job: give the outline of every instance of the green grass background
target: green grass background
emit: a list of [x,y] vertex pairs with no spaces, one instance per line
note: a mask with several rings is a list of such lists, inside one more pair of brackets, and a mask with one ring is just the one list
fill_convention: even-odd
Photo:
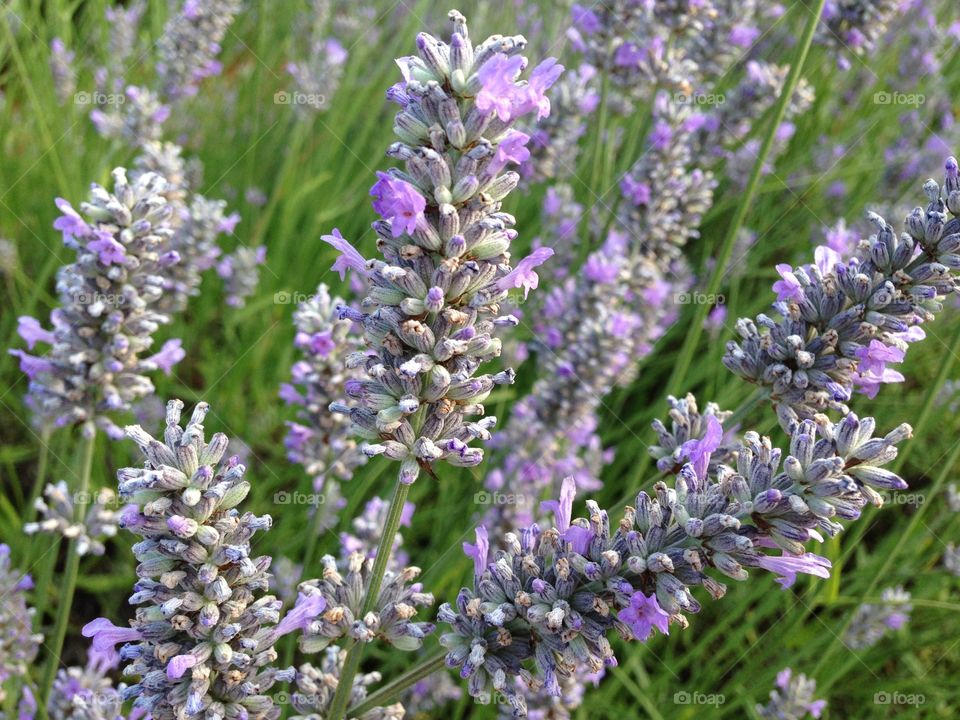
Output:
[[[379,2],[376,24],[384,27],[376,41],[348,42],[351,60],[328,112],[305,118],[272,99],[277,91],[294,89],[283,65],[304,51],[294,31],[305,2],[249,2],[224,42],[224,75],[204,82],[199,96],[179,107],[171,121],[186,150],[206,165],[201,191],[211,197],[232,196],[243,219],[227,246],[265,244],[269,251],[258,291],[243,310],[226,309],[218,278],[206,278],[202,295],[158,338],[183,337],[187,356],[171,378],[158,378],[159,397],[209,401],[208,432],[221,430],[250,446],[248,510],[273,513],[275,527],[258,542],[257,552],[299,558],[307,541],[302,507],[273,505],[272,495],[281,489],[309,492],[310,479],[283,457],[284,422],[294,416],[276,397],[294,359],[291,305],[274,303],[278,291],[310,293],[320,281],[340,288],[331,249],[318,239],[335,225],[367,255],[375,252],[368,193],[375,170],[385,168],[394,110],[382,96],[399,75],[392,58],[412,52],[416,31],[447,32],[444,4]],[[726,598],[705,605],[688,630],[617,648],[621,664],[590,694],[576,717],[751,718],[785,665],[816,677],[828,718],[958,717],[960,659],[959,581],[939,565],[946,541],[957,540],[959,523],[946,507],[942,490],[956,475],[958,418],[941,401],[943,380],[960,377],[960,316],[951,304],[904,363],[905,385],[887,387],[875,401],[856,397],[855,410],[876,416],[882,429],[906,420],[918,426],[902,467],[919,502],[869,510],[851,529],[822,548],[836,565],[830,581],[804,579],[785,593],[769,577],[758,573],[746,583],[731,583]],[[91,181],[106,183],[111,167],[130,163],[132,151],[96,135],[84,106],[57,104],[48,65],[50,40],[57,35],[93,65],[105,59],[103,0],[21,0],[0,6],[0,235],[16,242],[21,269],[3,278],[0,329],[6,347],[20,347],[15,318],[26,313],[45,318],[55,303],[54,272],[72,257],[53,228],[55,195],[79,202]],[[895,42],[868,61],[873,72],[840,74],[823,50],[815,47],[803,72],[819,95],[812,110],[796,120],[797,132],[772,174],[765,177],[746,223],[759,234],[737,282],[724,288],[729,306],[728,326],[716,339],[704,336],[684,387],[734,410],[750,390],[719,364],[734,318],[763,311],[770,301],[774,262],[807,261],[813,237],[842,216],[853,223],[876,197],[899,197],[897,222],[922,200],[922,180],[942,175],[939,162],[903,188],[881,187],[885,148],[901,134],[897,107],[872,103],[903,48]],[[444,466],[439,484],[424,476],[411,490],[418,511],[405,543],[438,601],[451,600],[471,573],[459,545],[467,537],[485,467],[457,472]],[[20,567],[36,574],[67,546],[21,533],[23,510],[36,473],[40,442],[21,400],[27,387],[13,357],[0,357],[0,533]],[[617,451],[599,498],[612,506],[653,481],[649,469],[641,478],[636,471],[653,437],[649,421],[666,413],[662,391],[687,328],[684,316],[644,362],[638,380],[606,399],[600,433]],[[87,646],[78,628],[100,614],[120,622],[132,613],[126,601],[134,576],[128,536],[122,532],[103,558],[84,558],[62,662],[81,665]],[[867,651],[851,652],[838,640],[857,603],[901,583],[916,597],[909,626]],[[595,117],[584,138],[575,191],[586,207],[616,198],[616,181],[632,161],[599,142]],[[716,203],[687,252],[695,269],[715,253],[740,196],[722,177]],[[371,495],[389,495],[394,469],[378,459],[359,471],[350,485],[340,530]],[[514,33],[513,3],[461,3],[475,37]],[[77,433],[63,430],[52,438],[48,479],[76,482],[80,453]],[[95,456],[93,486],[114,486],[115,470],[137,459],[128,443],[108,444],[101,437]],[[506,208],[518,217],[519,247],[538,234],[541,186],[510,196]],[[537,371],[528,361],[512,388],[498,390],[487,405],[504,423],[512,401],[528,388]],[[849,150],[825,176],[811,167],[812,156],[825,135]],[[955,91],[960,83],[955,53],[939,75],[921,79],[916,92]],[[541,0],[544,37],[559,38],[567,24],[564,7]],[[389,677],[412,661],[400,653],[369,654],[366,663]],[[926,702],[916,707],[876,705],[875,692],[922,693]],[[150,3],[143,32],[156,39],[166,16],[165,2]],[[676,705],[675,692],[724,695],[720,706]],[[768,407],[750,409],[743,424],[766,433],[775,429]],[[607,127],[636,132],[649,121],[646,111],[614,118]],[[487,718],[495,713],[464,698],[449,715]],[[270,201],[261,209],[245,203],[242,192],[251,185],[263,189]],[[842,203],[826,197],[826,186],[841,178],[851,190]],[[150,81],[150,57],[129,71],[130,82]],[[796,8],[785,22],[799,35],[804,8]],[[774,46],[768,59],[786,63],[792,49]],[[321,551],[336,551],[335,532],[321,538]],[[83,74],[78,89],[92,89],[92,77]],[[58,604],[54,579],[47,607]]]

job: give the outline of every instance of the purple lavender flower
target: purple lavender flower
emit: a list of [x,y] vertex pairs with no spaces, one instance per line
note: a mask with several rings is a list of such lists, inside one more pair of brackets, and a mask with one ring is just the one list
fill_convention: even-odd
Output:
[[790,668],[786,668],[777,674],[776,683],[776,688],[770,692],[770,701],[765,705],[757,705],[756,710],[760,717],[771,720],[801,720],[808,715],[814,719],[819,718],[827,704],[826,700],[815,700],[816,682],[802,674],[794,675]]
[[241,6],[238,0],[184,0],[180,10],[169,19],[157,44],[160,59],[157,64],[157,70],[164,96],[174,100],[195,95],[202,80],[220,73],[222,68],[216,58],[220,51],[220,45]]
[[151,394],[154,388],[146,374],[161,368],[167,371],[180,354],[168,346],[158,355],[143,357],[150,348],[157,327],[169,322],[169,317],[155,310],[163,293],[164,266],[156,254],[173,233],[169,224],[171,210],[163,194],[167,183],[159,176],[146,172],[131,183],[122,167],[114,171],[114,194],[94,184],[90,201],[80,206],[88,221],[63,200],[57,201],[63,215],[54,224],[64,235],[65,244],[77,252],[77,261],[60,269],[57,285],[61,305],[51,313],[52,331],[45,330],[34,319],[22,318],[19,325],[29,346],[42,341],[52,346],[43,358],[12,350],[21,358],[21,366],[31,379],[27,400],[39,421],[59,426],[94,421],[113,438],[121,433],[108,414],[129,410],[133,402]]
[[354,470],[366,461],[351,433],[349,418],[329,412],[328,405],[344,396],[347,381],[358,382],[361,372],[349,358],[363,358],[363,341],[351,328],[351,321],[339,319],[338,308],[345,303],[341,298],[331,296],[326,285],[321,284],[314,295],[299,305],[293,318],[296,329],[294,344],[302,356],[291,368],[292,383],[281,386],[280,396],[287,404],[297,407],[297,421],[289,423],[285,443],[288,459],[301,465],[313,481],[314,492],[323,494],[325,502],[314,509],[326,517],[316,519],[320,529],[334,525],[341,498],[339,483],[351,479]]
[[516,236],[512,217],[500,211],[500,202],[520,181],[516,172],[501,173],[497,154],[504,140],[512,144],[511,123],[527,112],[542,115],[550,109],[544,94],[562,70],[550,59],[535,69],[526,83],[517,80],[527,61],[516,54],[525,44],[523,37],[495,37],[474,48],[463,16],[453,10],[454,31],[449,45],[424,33],[417,37],[418,56],[398,60],[405,81],[389,93],[402,107],[396,118],[397,141],[388,153],[406,163],[406,169],[380,173],[371,193],[382,219],[374,224],[385,261],[365,261],[340,234],[323,238],[342,251],[334,269],[350,268],[366,276],[370,287],[360,312],[345,308],[342,315],[363,325],[370,353],[364,360],[367,378],[347,386],[347,394],[360,402],[358,408],[335,402],[330,409],[350,414],[359,435],[372,442],[364,447],[369,456],[381,454],[401,462],[400,479],[407,484],[440,459],[459,466],[473,466],[482,461],[482,450],[468,445],[473,439],[487,440],[495,417],[469,422],[465,417],[484,414],[482,403],[495,385],[513,382],[513,371],[474,377],[481,364],[500,355],[501,341],[492,335],[498,326],[516,324],[514,316],[499,316],[500,305],[508,296],[507,287],[532,287],[535,282],[532,266],[544,256],[536,253],[515,271],[510,268],[509,244]]
[[929,202],[926,211],[918,207],[905,219],[905,232],[897,239],[892,227],[876,214],[868,214],[878,232],[859,246],[854,257],[845,263],[835,264],[825,272],[815,264],[797,268],[777,266],[783,278],[777,286],[778,300],[774,305],[779,321],[760,314],[755,321],[742,319],[736,324],[741,341],[728,343],[724,364],[737,374],[768,389],[778,410],[781,423],[786,429],[798,418],[806,418],[829,409],[844,413],[854,385],[873,395],[880,383],[902,381],[900,374],[884,366],[886,362],[901,360],[910,335],[942,308],[942,300],[957,290],[953,254],[960,246],[960,180],[950,174],[954,159],[949,159],[943,189],[930,179],[923,187]]
[[909,622],[912,609],[910,602],[911,594],[899,586],[885,589],[881,594],[881,602],[876,604],[866,603],[858,607],[844,636],[844,643],[853,650],[863,650],[875,645],[892,632],[897,631]]
[[647,640],[655,628],[663,634],[669,634],[668,624],[670,616],[660,608],[655,595],[647,596],[641,590],[632,594],[628,605],[618,613],[618,619],[628,626],[634,638],[643,642]]
[[405,234],[412,235],[417,228],[419,222],[424,221],[425,198],[409,183],[393,177],[386,173],[377,171],[378,180],[371,189],[370,194],[374,197],[373,208],[385,220],[389,222],[394,237],[400,237]]
[[259,267],[266,263],[266,246],[260,246],[253,248],[241,246],[231,253],[223,257],[216,265],[218,275],[225,281],[226,303],[233,307],[244,307],[246,299],[255,293],[259,280],[260,272]]
[[102,617],[87,624],[83,631],[98,652],[106,652],[122,641],[121,657],[129,662],[124,674],[140,676],[140,681],[124,689],[120,696],[159,720],[200,713],[216,701],[226,715],[265,719],[275,716],[273,701],[265,693],[275,681],[294,679],[293,669],[281,671],[271,666],[278,656],[273,646],[282,634],[300,629],[323,608],[315,599],[298,606],[282,621],[279,616],[281,602],[263,592],[268,588],[270,557],[251,557],[251,537],[271,527],[271,519],[236,510],[251,488],[243,476],[246,469],[234,458],[222,460],[228,441],[220,432],[206,442],[203,427],[207,404],[198,404],[185,428],[179,425],[182,402],[169,402],[163,444],[135,425],[126,430],[147,458],[144,468],[122,468],[118,473],[120,497],[136,504],[122,516],[123,527],[145,538],[134,546],[140,576],[129,602],[139,607],[130,628],[117,627]]
[[[670,623],[686,626],[685,613],[697,613],[701,607],[690,591],[701,584],[714,599],[725,594],[725,586],[705,572],[711,568],[735,580],[747,580],[749,567],[780,574],[782,583],[788,586],[799,572],[826,576],[827,561],[804,550],[805,541],[820,538],[818,528],[832,535],[842,528],[835,518],[855,519],[863,506],[878,497],[875,488],[904,487],[903,480],[881,467],[896,458],[896,444],[909,437],[909,426],[902,426],[881,438],[873,438],[874,421],[849,415],[836,425],[825,418],[793,424],[789,452],[781,467],[781,452],[767,439],[748,431],[735,455],[736,468],[721,463],[700,479],[689,462],[676,471],[675,488],[658,481],[651,496],[642,491],[612,531],[606,511],[587,500],[587,518],[572,519],[573,485],[565,481],[560,501],[552,505],[557,523],[547,531],[536,525],[502,535],[500,545],[470,589],[461,590],[455,607],[443,604],[438,619],[451,627],[442,637],[449,667],[458,667],[474,698],[496,690],[506,696],[518,717],[526,713],[525,692],[518,691],[513,679],[520,677],[533,693],[542,690],[557,698],[575,669],[596,672],[617,662],[605,634],[613,630],[647,640],[654,628],[666,633]],[[700,451],[716,444],[716,414],[706,423]],[[536,651],[545,642],[552,649],[548,655]],[[475,558],[482,553],[466,548]]]
[[[48,483],[41,498],[37,498],[36,507],[41,520],[24,524],[23,530],[28,536],[38,532],[55,534],[77,541],[76,549],[77,555],[103,555],[105,551],[105,541],[116,534],[121,509],[117,508],[115,492],[105,487],[91,497],[85,497],[78,493],[71,493],[64,480],[56,483]],[[77,523],[75,506],[76,502],[89,503],[82,521]]]
[[11,676],[27,677],[28,669],[33,663],[43,636],[32,632],[34,610],[27,603],[25,593],[34,586],[29,575],[18,572],[11,567],[9,545],[0,544],[0,597],[4,598],[0,605],[0,700],[5,699],[2,687]]

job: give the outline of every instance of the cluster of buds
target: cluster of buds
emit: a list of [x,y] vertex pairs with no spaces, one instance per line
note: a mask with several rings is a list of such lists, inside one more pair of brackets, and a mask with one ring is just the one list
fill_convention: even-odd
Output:
[[157,45],[160,58],[157,65],[163,96],[174,100],[195,95],[199,84],[204,78],[219,74],[222,68],[217,58],[220,51],[220,45],[241,6],[239,0],[184,0],[182,7],[166,24]]
[[451,11],[454,30],[449,45],[425,33],[417,37],[419,56],[399,59],[405,79],[387,94],[401,107],[394,129],[401,140],[391,146],[388,154],[405,162],[407,170],[382,173],[371,191],[380,220],[373,224],[384,260],[367,261],[337,232],[323,238],[342,252],[333,268],[361,273],[370,285],[361,312],[344,307],[343,316],[362,324],[370,353],[354,355],[351,364],[365,368],[365,378],[347,384],[347,394],[360,402],[357,408],[334,402],[330,409],[349,414],[359,435],[370,442],[364,452],[401,462],[400,480],[412,484],[422,470],[441,460],[457,466],[475,466],[482,461],[483,451],[468,443],[488,439],[496,418],[486,417],[483,402],[495,386],[513,382],[513,370],[477,376],[480,365],[499,356],[502,342],[493,335],[497,327],[517,324],[515,316],[499,314],[511,288],[534,288],[539,280],[533,268],[551,255],[543,248],[511,268],[510,243],[516,236],[513,217],[501,211],[501,202],[519,181],[519,174],[501,170],[526,158],[527,135],[512,128],[516,120],[533,110],[541,117],[550,111],[545,93],[563,70],[550,58],[539,65],[525,82],[518,79],[527,61],[516,53],[526,44],[522,37],[494,36],[474,47],[462,14]]
[[39,358],[19,350],[10,351],[21,358],[21,368],[30,378],[28,402],[40,422],[57,426],[94,421],[113,438],[123,434],[106,413],[129,410],[131,403],[153,393],[154,387],[147,374],[161,369],[167,373],[184,355],[179,339],[168,341],[159,352],[145,357],[158,327],[169,322],[169,317],[156,309],[163,292],[165,270],[179,260],[176,254],[162,251],[172,234],[170,222],[171,209],[164,195],[166,181],[153,173],[143,173],[130,182],[123,167],[113,171],[114,188],[112,193],[94,184],[89,201],[81,204],[79,213],[63,199],[56,201],[63,215],[54,224],[77,255],[76,261],[60,269],[56,285],[61,305],[51,313],[52,331],[44,328],[33,318],[21,317],[19,331],[31,350],[38,341],[50,345],[49,353]]
[[891,632],[899,630],[909,622],[912,609],[910,602],[911,594],[899,586],[885,589],[881,594],[881,602],[876,604],[868,603],[859,606],[851,621],[843,640],[848,647],[855,650],[863,650],[876,644]]
[[[42,518],[38,521],[26,523],[22,529],[29,535],[39,532],[57,534],[70,540],[77,540],[76,552],[80,555],[90,554],[100,556],[105,552],[105,540],[116,535],[118,520],[123,511],[116,508],[116,494],[110,488],[103,488],[95,494],[70,492],[65,481],[47,484],[43,497],[36,500],[36,508]],[[89,503],[90,507],[85,512],[82,521],[78,521],[77,506]]]
[[761,314],[755,320],[741,319],[736,325],[741,341],[728,343],[723,362],[734,373],[769,390],[783,427],[789,427],[798,418],[810,418],[831,409],[844,414],[855,385],[872,397],[882,383],[901,382],[904,376],[886,365],[902,361],[909,343],[925,337],[921,326],[942,309],[942,300],[956,291],[960,254],[960,178],[955,158],[946,161],[946,177],[942,188],[931,179],[923,186],[929,205],[915,208],[905,220],[905,231],[898,238],[893,228],[874,212],[867,215],[878,231],[859,245],[853,258],[845,261],[826,246],[816,249],[817,263],[796,268],[783,264],[776,266],[781,278],[774,287],[779,299],[773,306],[780,319]]
[[0,544],[0,597],[4,598],[0,606],[0,702],[7,700],[3,685],[11,677],[25,677],[37,654],[43,636],[32,632],[35,611],[27,603],[25,593],[34,586],[31,577],[12,568],[10,562],[10,547],[5,544]]
[[220,432],[206,442],[203,421],[208,409],[205,403],[198,404],[185,428],[180,426],[181,401],[168,402],[164,442],[160,442],[136,425],[126,430],[147,459],[143,468],[122,468],[118,473],[120,497],[137,505],[122,517],[123,527],[144,538],[134,546],[138,579],[129,603],[138,607],[129,628],[116,627],[101,617],[83,628],[97,652],[108,652],[118,643],[125,643],[119,656],[128,662],[124,674],[139,676],[139,681],[123,690],[122,697],[159,720],[204,714],[208,718],[274,719],[279,712],[267,692],[275,681],[292,681],[294,672],[271,667],[278,657],[274,645],[281,635],[301,629],[323,609],[322,598],[303,599],[280,620],[281,602],[268,593],[270,557],[251,557],[251,541],[256,532],[270,529],[272,518],[236,510],[251,488],[237,457],[223,459],[229,440]]
[[596,672],[616,662],[607,634],[610,630],[645,641],[655,628],[666,634],[671,623],[686,627],[686,614],[701,609],[691,590],[700,585],[714,598],[721,598],[727,588],[707,572],[710,568],[734,580],[747,580],[749,567],[774,572],[784,587],[792,586],[799,572],[828,577],[829,560],[805,551],[805,542],[843,529],[836,519],[854,519],[868,501],[880,502],[879,490],[904,489],[904,480],[882,467],[896,459],[896,444],[910,435],[905,424],[883,437],[874,437],[874,420],[849,415],[836,426],[824,417],[793,424],[787,458],[766,439],[749,431],[734,456],[735,467],[719,463],[711,472],[710,455],[719,449],[722,435],[705,428],[703,437],[686,444],[685,463],[676,473],[674,487],[658,481],[651,496],[642,491],[613,532],[605,510],[587,500],[588,518],[571,520],[576,485],[571,477],[563,482],[559,500],[543,504],[555,514],[554,526],[546,531],[535,525],[503,537],[503,547],[490,560],[487,532],[479,528],[477,544],[464,547],[475,562],[475,587],[462,590],[455,606],[441,605],[439,619],[452,627],[440,640],[448,650],[447,665],[459,668],[474,698],[496,691],[505,695],[518,715],[525,712],[525,700],[513,681],[520,676],[534,691],[541,687],[554,696],[561,694],[560,682],[577,672]]
[[300,649],[309,653],[323,650],[332,643],[347,638],[363,643],[383,642],[403,651],[411,651],[420,648],[425,637],[434,630],[434,624],[414,621],[418,607],[429,607],[435,602],[432,594],[423,592],[421,583],[411,583],[420,573],[420,568],[412,567],[387,571],[378,595],[370,611],[364,613],[362,607],[374,560],[357,551],[340,560],[328,555],[322,559],[323,571],[321,578],[300,583],[299,592],[308,598],[321,597],[326,610],[304,628],[299,640]]
[[808,678],[803,674],[794,675],[790,668],[786,668],[777,674],[776,683],[776,688],[770,692],[770,701],[765,705],[757,705],[756,710],[759,716],[767,720],[799,720],[806,717],[819,718],[827,704],[826,700],[813,698],[816,691],[816,682],[812,678]]
[[[292,382],[281,386],[280,397],[287,403],[298,408],[296,422],[289,422],[285,443],[288,459],[301,465],[313,481],[314,492],[323,492],[326,500],[318,512],[335,512],[340,499],[339,482],[351,480],[354,470],[366,460],[352,434],[348,417],[328,412],[328,405],[340,398],[347,380],[358,380],[359,370],[346,367],[345,358],[352,353],[362,352],[363,341],[352,329],[350,320],[339,319],[338,308],[345,303],[341,298],[331,296],[327,285],[321,284],[314,295],[301,302],[293,316],[296,332],[294,344],[303,356],[291,368]],[[327,527],[335,522],[335,517],[320,522],[320,527]]]

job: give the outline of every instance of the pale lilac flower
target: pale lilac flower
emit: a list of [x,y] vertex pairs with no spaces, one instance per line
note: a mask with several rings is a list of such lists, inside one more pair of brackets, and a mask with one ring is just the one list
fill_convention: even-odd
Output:
[[334,247],[340,254],[330,269],[339,272],[342,281],[345,277],[346,271],[350,270],[365,277],[369,272],[367,262],[350,242],[343,238],[339,230],[334,228],[331,235],[323,235],[321,239]]
[[804,297],[803,289],[792,268],[789,264],[776,264],[776,270],[782,279],[773,284],[773,289],[777,294],[777,299],[782,301],[785,300],[802,301]]
[[375,199],[373,207],[383,218],[391,223],[391,230],[395,238],[405,234],[412,234],[422,220],[426,202],[424,198],[410,183],[396,178],[386,173],[377,171],[378,180],[369,192]]
[[22,316],[18,318],[18,327],[17,331],[20,336],[27,344],[28,349],[32,350],[37,342],[48,344],[52,344],[55,340],[55,336],[52,332],[45,330],[35,318],[28,316]]
[[618,618],[629,627],[634,637],[645,643],[655,628],[665,635],[669,635],[669,615],[660,608],[655,595],[647,596],[641,591],[636,591],[630,597],[630,602],[627,607],[619,611]]
[[507,290],[514,288],[523,288],[524,294],[524,299],[526,299],[531,289],[536,289],[539,284],[539,275],[533,270],[548,260],[554,253],[551,248],[541,247],[534,250],[519,262],[512,271],[498,281],[498,289]]
[[475,529],[476,544],[465,542],[462,544],[463,552],[474,561],[475,575],[480,576],[486,568],[489,550],[489,546],[487,530],[484,526],[480,526]]
[[791,587],[795,582],[798,573],[804,573],[824,578],[829,578],[829,573],[832,563],[826,558],[810,553],[805,553],[798,556],[784,554],[780,556],[762,555],[759,560],[759,566],[780,576],[776,581],[785,589]]

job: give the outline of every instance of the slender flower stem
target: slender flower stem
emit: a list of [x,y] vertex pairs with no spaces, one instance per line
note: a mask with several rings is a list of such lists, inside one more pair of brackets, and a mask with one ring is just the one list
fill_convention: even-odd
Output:
[[38,459],[37,472],[31,492],[28,503],[25,508],[24,517],[24,523],[33,521],[36,515],[35,501],[42,493],[44,488],[49,461],[49,445],[52,435],[52,428],[46,426],[41,430],[40,439],[40,447]]
[[[378,598],[386,568],[392,553],[403,510],[409,491],[410,485],[398,481],[389,507],[383,531],[378,547],[370,580],[361,609],[360,618],[372,610]],[[354,679],[359,667],[366,643],[355,643],[348,648],[346,660],[340,674],[337,690],[329,711],[329,719],[335,720],[345,715]]]
[[[716,294],[719,290],[739,232],[756,195],[761,175],[787,108],[798,82],[821,15],[825,4],[825,0],[816,0],[805,28],[780,96],[778,100],[738,208],[728,228],[727,233],[716,255],[715,267],[705,291],[707,295]],[[705,319],[710,308],[706,303],[695,304],[695,311],[676,363],[667,386],[667,395],[677,395],[686,381],[686,376],[701,336]]]
[[[37,473],[27,506],[24,512],[24,523],[32,522],[36,516],[36,500],[41,494],[45,484],[50,452],[49,446],[52,436],[52,428],[44,427],[41,432]],[[35,597],[34,631],[38,631],[42,625],[46,606],[47,594],[56,558],[55,548],[40,556],[43,561],[37,574],[37,583]],[[38,557],[41,544],[51,539],[39,534],[31,540],[30,553],[31,557]],[[58,547],[58,542],[54,539],[51,544]]]
[[[40,702],[44,705],[48,702],[58,667],[69,620],[70,611],[79,573],[80,556],[77,551],[78,540],[74,539],[70,541],[67,551],[67,560],[59,600],[60,600],[55,628],[49,644],[50,657],[46,667],[40,694]],[[96,428],[91,422],[83,427],[82,433],[84,437],[82,452],[82,460],[78,500],[75,504],[75,520],[82,523],[87,503],[84,498],[89,494],[89,489],[96,438]]]
[[370,710],[388,703],[405,690],[444,667],[444,659],[446,655],[446,650],[440,648],[434,654],[430,655],[370,695],[360,704],[349,709],[348,716],[357,717]]

